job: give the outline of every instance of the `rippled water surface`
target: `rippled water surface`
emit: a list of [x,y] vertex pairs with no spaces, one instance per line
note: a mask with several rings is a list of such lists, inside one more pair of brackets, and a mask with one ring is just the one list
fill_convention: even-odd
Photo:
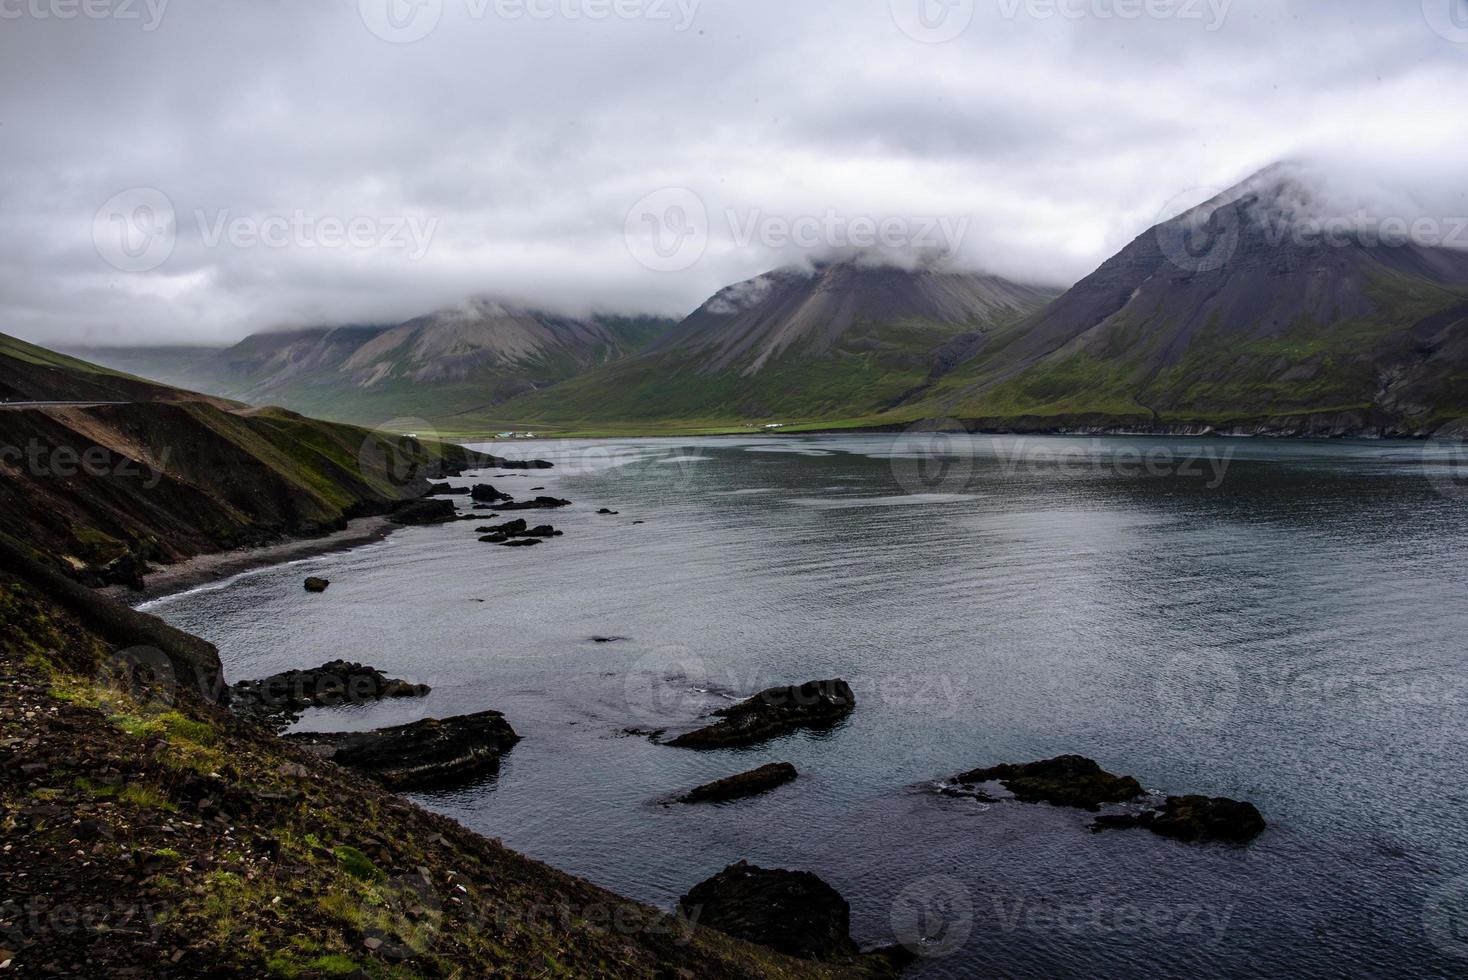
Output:
[[[1433,452],[1413,444],[1141,439],[920,438],[848,436],[533,444],[557,469],[493,479],[518,497],[539,485],[576,503],[551,518],[567,536],[530,550],[478,544],[471,524],[404,530],[379,545],[263,571],[152,604],[150,610],[217,643],[234,679],[349,657],[435,687],[426,701],[316,713],[304,728],[363,728],[496,708],[524,735],[496,778],[464,790],[420,795],[420,801],[537,858],[664,909],[694,883],[736,860],[816,871],[849,899],[858,940],[887,943],[925,908],[935,940],[916,976],[1462,975],[1468,961],[1468,901],[1448,884],[1468,871],[1468,574],[1468,496]],[[1090,834],[1088,814],[1009,802],[986,805],[934,795],[933,781],[964,769],[1076,752],[1159,790],[1252,799],[1271,828],[1249,848],[1187,845],[1138,831]],[[707,709],[773,684],[839,676],[851,681],[861,703],[851,720],[827,734],[796,734],[750,750],[698,754],[655,745],[623,730],[688,725]],[[715,807],[662,806],[668,794],[773,760],[795,762],[801,779],[756,800]],[[301,591],[306,573],[333,580],[323,597]]]

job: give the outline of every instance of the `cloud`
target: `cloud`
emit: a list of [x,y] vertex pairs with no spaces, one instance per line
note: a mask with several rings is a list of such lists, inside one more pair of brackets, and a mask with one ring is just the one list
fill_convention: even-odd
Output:
[[[896,250],[930,255],[919,238],[923,221],[946,219],[951,261],[1041,283],[1075,281],[1161,217],[1181,193],[1226,187],[1275,160],[1305,155],[1444,217],[1468,211],[1455,161],[1465,159],[1460,102],[1468,77],[1468,41],[1412,3],[1286,0],[998,0],[944,8],[964,18],[956,38],[938,44],[901,0],[818,5],[775,0],[455,0],[128,4],[95,8],[109,16],[37,16],[70,8],[45,0],[0,4],[0,134],[7,174],[0,188],[0,330],[51,343],[227,342],[257,330],[325,323],[395,321],[483,294],[560,311],[688,312],[723,287],[801,257],[839,254],[866,225],[906,228]],[[663,228],[672,262],[640,263],[626,240],[630,208],[661,188],[688,188],[702,207],[700,235]],[[173,217],[131,207],[137,187],[161,192]],[[790,242],[769,229],[819,225],[814,241]]]

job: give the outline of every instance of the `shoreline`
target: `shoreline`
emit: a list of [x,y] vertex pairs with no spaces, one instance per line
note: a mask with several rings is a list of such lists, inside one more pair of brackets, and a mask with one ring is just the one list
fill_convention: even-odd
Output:
[[397,527],[383,515],[353,519],[345,529],[321,537],[291,538],[265,546],[204,554],[178,563],[159,567],[145,576],[145,589],[138,592],[120,584],[96,591],[100,595],[132,608],[253,570],[344,551],[385,540]]

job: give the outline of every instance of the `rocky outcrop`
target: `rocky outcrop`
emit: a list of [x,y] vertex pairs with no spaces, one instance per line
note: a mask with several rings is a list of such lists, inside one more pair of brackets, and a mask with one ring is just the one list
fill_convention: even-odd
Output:
[[323,593],[330,587],[330,581],[326,579],[318,577],[307,577],[304,582],[304,587],[305,591],[313,593]]
[[1143,787],[1131,776],[1117,776],[1105,771],[1093,760],[1073,754],[1049,760],[1025,764],[1006,764],[984,769],[977,769],[954,777],[954,782],[968,786],[997,780],[1018,799],[1027,802],[1042,802],[1094,811],[1102,804],[1128,801],[1142,795]]
[[536,470],[553,468],[554,464],[544,460],[512,460],[491,455],[487,457],[489,466],[503,470]]
[[482,503],[494,503],[500,501],[508,501],[513,499],[510,495],[503,493],[491,485],[485,484],[478,484],[472,488],[471,497],[474,501]]
[[1256,837],[1266,829],[1266,822],[1254,804],[1219,797],[1211,798],[1199,795],[1180,796],[1168,797],[1162,807],[1131,814],[1111,814],[1098,817],[1093,824],[1093,830],[1145,828],[1160,836],[1187,841],[1217,841],[1244,843]]
[[230,688],[230,706],[237,714],[283,727],[297,720],[304,711],[313,708],[363,704],[386,699],[424,696],[430,692],[430,686],[388,677],[373,667],[337,660],[314,669],[286,671],[263,679],[239,681]]
[[679,900],[680,909],[686,918],[722,933],[804,959],[829,960],[852,958],[859,951],[850,936],[850,912],[849,905],[835,889],[810,872],[762,869],[742,861],[697,885]]
[[498,525],[486,526],[476,529],[477,533],[489,535],[498,535],[511,536],[525,533],[528,529],[528,523],[522,519],[517,519]]
[[713,713],[721,721],[679,736],[665,744],[677,747],[709,749],[748,745],[803,727],[821,728],[833,725],[854,711],[856,700],[850,686],[842,679],[809,682],[801,685],[771,688],[749,699]]
[[389,520],[396,524],[408,526],[418,526],[448,523],[457,520],[457,512],[452,501],[441,499],[426,499],[409,502],[400,506],[390,515]]
[[102,664],[91,663],[74,665],[86,673],[96,672],[95,680],[110,686],[119,684],[133,692],[155,681],[170,699],[176,692],[186,690],[209,702],[219,701],[225,694],[222,667],[217,648],[200,638],[179,630],[156,618],[111,601],[39,561],[32,551],[0,531],[0,571],[23,577],[37,596],[88,623],[88,628],[115,652]]
[[553,509],[570,506],[571,501],[547,496],[537,496],[531,500],[525,501],[515,501],[503,502],[496,505],[496,509],[503,511],[519,511],[537,509]]
[[340,765],[368,776],[390,789],[401,790],[459,784],[497,770],[501,756],[520,740],[502,714],[491,711],[441,720],[429,719],[407,725],[361,733],[301,733],[285,737]]
[[467,495],[471,493],[470,489],[466,487],[455,487],[447,483],[430,484],[427,496],[460,496]]
[[686,803],[722,802],[749,797],[769,791],[797,778],[798,772],[791,763],[774,763],[751,771],[717,780],[697,787],[681,797],[680,801]]

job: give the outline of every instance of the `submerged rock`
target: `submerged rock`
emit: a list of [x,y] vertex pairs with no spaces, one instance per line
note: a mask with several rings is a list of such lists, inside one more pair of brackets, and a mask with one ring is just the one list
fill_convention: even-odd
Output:
[[528,530],[528,523],[522,519],[516,519],[500,525],[488,526],[478,528],[477,533],[492,535],[516,535],[521,534]]
[[473,501],[492,503],[500,501],[508,501],[513,498],[488,484],[480,484],[473,487],[471,494]]
[[230,707],[238,714],[283,727],[298,719],[303,712],[311,708],[361,704],[387,699],[423,696],[430,692],[429,686],[388,677],[374,667],[338,660],[313,669],[285,671],[263,679],[239,681],[230,687]]
[[741,861],[696,886],[679,900],[684,916],[704,927],[799,958],[819,960],[845,959],[857,955],[858,949],[850,937],[850,907],[837,891],[813,873],[783,870],[766,870]]
[[751,771],[717,780],[697,787],[680,798],[683,803],[720,802],[749,797],[769,791],[797,778],[799,773],[791,763],[777,763],[767,765]]
[[330,587],[330,581],[326,579],[317,577],[309,577],[305,579],[304,588],[307,592],[316,593],[323,593]]
[[390,789],[399,790],[461,783],[497,769],[501,755],[521,740],[500,712],[491,711],[441,720],[429,719],[407,725],[361,733],[295,733],[285,737],[340,765],[369,776]]
[[563,536],[564,532],[560,531],[549,525],[541,525],[522,533],[525,537],[546,539],[550,538]]
[[541,544],[541,539],[537,538],[508,538],[506,540],[495,542],[501,546],[508,547],[529,547]]
[[512,501],[499,504],[498,509],[504,511],[518,511],[536,509],[552,509],[570,506],[571,501],[547,496],[538,496],[528,501]]
[[802,727],[828,727],[850,714],[855,708],[855,695],[843,679],[808,682],[797,686],[771,688],[742,702],[712,713],[721,721],[679,736],[665,744],[679,747],[706,749],[748,745]]
[[1128,801],[1142,795],[1143,787],[1131,776],[1117,776],[1105,771],[1093,760],[1075,755],[1068,755],[1049,760],[1025,764],[1006,764],[984,769],[977,769],[954,777],[955,782],[968,785],[991,781],[999,781],[1019,799],[1026,802],[1042,802],[1094,811],[1102,804]]
[[457,513],[452,501],[441,499],[424,499],[408,502],[397,508],[389,517],[390,522],[401,525],[416,526],[447,523],[457,520]]
[[1136,814],[1117,814],[1098,817],[1093,824],[1092,830],[1145,828],[1160,836],[1187,841],[1222,841],[1242,843],[1252,840],[1266,829],[1267,824],[1254,804],[1220,797],[1213,798],[1197,795],[1168,797],[1161,808],[1145,810]]
[[616,516],[619,512],[606,508],[602,508],[597,511],[597,515],[612,516]]
[[490,455],[488,459],[491,467],[504,470],[552,469],[555,464],[544,460],[511,460]]

